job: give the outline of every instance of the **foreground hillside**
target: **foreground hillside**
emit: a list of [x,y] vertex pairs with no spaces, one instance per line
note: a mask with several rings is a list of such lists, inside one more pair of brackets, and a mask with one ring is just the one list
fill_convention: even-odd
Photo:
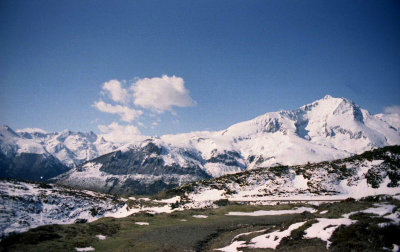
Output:
[[310,164],[294,166],[280,166],[261,168],[247,171],[240,173],[227,175],[216,178],[196,182],[161,193],[161,197],[179,196],[180,200],[177,204],[189,207],[209,206],[221,200],[253,202],[259,204],[276,200],[283,200],[287,201],[296,200],[340,200],[348,197],[359,198],[372,195],[383,194],[391,195],[400,193],[400,146],[390,146],[365,152],[360,155],[356,155],[349,158]]
[[297,165],[345,158],[365,151],[390,145],[400,144],[400,137],[398,120],[392,120],[399,115],[372,115],[351,101],[344,98],[334,98],[326,95],[324,98],[294,110],[268,113],[248,121],[236,124],[225,130],[212,132],[194,132],[185,134],[169,135],[158,137],[151,137],[123,146],[116,151],[94,159],[80,166],[76,167],[56,178],[59,184],[110,193],[135,194],[153,194],[165,189],[182,185],[192,181],[265,167],[285,165]]
[[5,251],[175,251],[270,251],[274,249],[281,251],[397,251],[400,244],[400,222],[399,215],[400,204],[399,195],[394,197],[382,196],[370,197],[359,200],[350,199],[333,203],[321,203],[317,205],[299,204],[284,204],[272,206],[253,206],[238,204],[230,204],[216,208],[178,211],[168,214],[138,213],[125,218],[116,219],[112,218],[104,218],[91,223],[84,223],[68,225],[52,225],[40,227],[21,234],[14,235],[4,239],[0,243],[0,250]]
[[7,235],[13,232],[21,232],[29,229],[48,224],[68,224],[81,221],[92,221],[108,215],[112,215],[124,206],[125,202],[114,196],[97,193],[89,191],[78,190],[41,183],[33,183],[10,180],[0,180],[0,204],[1,208],[0,215],[0,229],[1,235]]

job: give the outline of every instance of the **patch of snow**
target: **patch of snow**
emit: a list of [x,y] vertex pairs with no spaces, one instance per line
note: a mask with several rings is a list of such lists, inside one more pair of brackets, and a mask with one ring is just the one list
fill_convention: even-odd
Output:
[[259,233],[264,232],[267,230],[265,229],[257,231],[242,233],[237,235],[232,239],[231,244],[225,247],[217,249],[213,249],[215,250],[224,251],[228,251],[228,252],[232,251],[233,252],[237,252],[239,247],[246,247],[245,243],[247,242],[243,241],[236,241],[239,237],[249,235],[255,233]]
[[293,183],[293,187],[300,189],[308,189],[308,179],[304,178],[303,175],[296,175],[292,182]]
[[[398,223],[400,223],[400,214],[398,211],[393,213],[393,209],[396,207],[394,205],[384,204],[374,204],[375,207],[374,207],[359,211],[351,212],[343,215],[343,217],[348,218],[352,215],[358,213],[369,213],[377,215],[384,218],[389,219],[393,222]],[[387,225],[391,223],[380,223],[379,226],[382,227]]]
[[323,210],[325,211],[322,211],[318,214],[325,214],[329,211],[327,210]]
[[356,221],[348,219],[349,218],[330,219],[324,218],[317,218],[317,223],[312,224],[312,226],[305,230],[305,233],[304,238],[318,238],[322,240],[327,242],[327,248],[329,248],[330,244],[329,240],[332,234],[339,226],[344,225],[350,225],[356,222]]
[[190,194],[189,197],[193,200],[198,202],[201,201],[210,201],[210,200],[214,201],[218,200],[222,198],[222,194],[226,192],[223,190],[213,189],[209,189],[211,190],[206,190],[200,191],[195,194]]
[[193,215],[194,218],[208,218],[208,216],[204,215]]
[[243,233],[237,235],[231,240],[233,241],[239,238],[239,237],[249,235],[255,233],[259,233],[267,231],[265,230],[267,229],[263,229],[261,230],[255,231]]
[[[400,213],[399,211],[393,212],[393,211],[396,206],[387,204],[376,204],[373,206],[377,206],[374,208],[370,208],[360,211],[361,212],[366,213],[370,213],[378,215],[384,218],[389,219],[397,224],[400,224]],[[383,227],[390,224],[391,223],[380,223],[379,226],[382,227]]]
[[75,247],[76,251],[81,252],[90,251],[94,251],[95,249],[94,248],[90,246],[91,247],[80,248],[76,248]]
[[179,196],[175,196],[175,197],[168,199],[158,200],[154,200],[155,202],[168,203],[174,203],[181,200],[181,197]]
[[149,225],[149,223],[147,222],[135,222],[136,225]]
[[106,238],[106,236],[100,234],[95,236],[100,240],[105,240]]
[[129,216],[135,213],[142,212],[146,212],[155,214],[160,213],[169,213],[180,210],[177,208],[173,209],[168,205],[167,205],[160,207],[149,207],[133,208],[129,208],[127,204],[124,205],[124,206],[113,212],[109,212],[105,214],[105,217],[122,218]]
[[307,222],[298,222],[300,223],[296,223],[289,226],[288,229],[281,231],[276,231],[253,238],[250,242],[251,244],[247,247],[252,248],[269,248],[276,249],[276,248],[280,243],[283,238],[286,237],[290,236],[291,232],[296,229],[297,229],[306,223]]
[[225,247],[216,249],[213,250],[228,252],[236,252],[240,251],[237,249],[241,247],[245,247],[244,243],[245,244],[247,242],[243,241],[235,241],[233,242],[229,245]]
[[230,212],[227,214],[225,215],[236,216],[261,216],[274,215],[293,214],[302,213],[307,211],[311,213],[315,213],[316,211],[315,209],[306,207],[300,207],[300,208],[289,210],[261,210],[253,212]]
[[344,180],[340,181],[340,186],[343,194],[345,194],[349,197],[353,198],[358,199],[372,195],[384,194],[391,195],[396,194],[400,191],[398,187],[388,187],[388,185],[391,181],[389,177],[387,175],[383,180],[379,188],[374,188],[369,184],[367,183],[367,179],[364,177],[361,178],[356,185],[349,186],[348,181]]
[[383,216],[387,214],[391,214],[396,206],[387,204],[377,204],[373,205],[378,207],[370,208],[366,209],[359,212],[367,213],[370,213],[375,214],[381,216]]

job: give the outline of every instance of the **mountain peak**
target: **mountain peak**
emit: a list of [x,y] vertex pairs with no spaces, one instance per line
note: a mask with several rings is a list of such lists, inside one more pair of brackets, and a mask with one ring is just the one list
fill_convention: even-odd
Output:
[[328,94],[324,96],[323,100],[326,100],[334,98],[330,95]]
[[8,132],[10,134],[15,136],[19,136],[18,135],[12,128],[7,125],[2,125],[2,131]]
[[59,134],[71,134],[72,132],[72,131],[68,129],[66,129],[62,130]]
[[343,103],[341,102],[347,103],[354,104],[354,102],[346,98],[342,97],[335,97],[328,94],[321,99],[315,101],[311,104],[316,103]]
[[10,130],[11,128],[7,125],[2,125],[2,129],[5,130]]

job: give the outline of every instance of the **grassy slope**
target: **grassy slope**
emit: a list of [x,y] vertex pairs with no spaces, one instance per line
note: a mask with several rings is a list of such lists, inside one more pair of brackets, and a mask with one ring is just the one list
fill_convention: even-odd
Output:
[[[75,247],[85,247],[92,246],[98,251],[210,251],[215,248],[227,246],[235,235],[242,233],[264,229],[270,231],[282,228],[286,228],[293,223],[307,220],[310,226],[314,218],[320,217],[329,218],[337,218],[345,213],[365,209],[372,206],[377,200],[370,200],[356,201],[349,200],[336,203],[323,204],[318,207],[318,211],[329,210],[327,214],[323,215],[306,213],[293,215],[267,216],[254,217],[244,216],[225,216],[228,211],[253,211],[263,209],[267,210],[288,209],[295,205],[262,206],[230,205],[215,209],[191,210],[158,215],[140,214],[120,219],[104,218],[92,223],[68,225],[53,225],[40,227],[21,234],[4,239],[0,244],[0,251],[73,251]],[[356,225],[338,229],[342,231],[335,233],[331,249],[338,251],[348,251],[350,245],[356,252],[368,248],[379,252],[379,246],[386,246],[400,235],[398,226],[388,230],[379,229],[371,216],[357,216],[361,221]],[[292,237],[283,240],[277,251],[322,251],[326,250],[326,244],[318,239],[306,240],[301,239],[303,230],[299,229],[292,233]],[[197,214],[208,215],[208,219],[198,219],[191,216]],[[149,222],[150,226],[140,226],[133,223],[138,221]],[[106,240],[99,240],[94,236],[101,234],[108,236]],[[379,236],[380,231],[390,233],[394,238],[389,235],[385,237]],[[248,241],[257,234],[242,237]],[[391,203],[400,206],[399,201],[391,201]],[[183,223],[182,219],[188,220]],[[366,234],[363,239],[362,234]]]

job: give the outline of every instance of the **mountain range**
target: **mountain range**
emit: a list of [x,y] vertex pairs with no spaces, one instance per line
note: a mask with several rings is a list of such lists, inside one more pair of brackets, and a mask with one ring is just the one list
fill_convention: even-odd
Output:
[[[0,177],[12,177],[36,180],[50,179],[60,184],[110,193],[134,194],[152,194],[166,188],[170,188],[194,181],[258,168],[312,163],[349,157],[376,148],[400,144],[400,116],[396,114],[381,114],[373,115],[350,100],[343,98],[335,98],[328,95],[321,99],[294,110],[285,110],[265,114],[248,121],[242,122],[220,131],[205,131],[171,135],[164,135],[160,137],[141,137],[136,141],[122,146],[105,140],[92,132],[88,133],[65,131],[58,133],[48,133],[39,129],[12,130],[9,126],[3,126],[0,132]],[[43,172],[39,167],[47,167]]]
[[3,125],[0,130],[0,177],[5,178],[10,178],[27,179],[37,181],[44,181],[55,176],[67,171],[83,162],[117,149],[118,145],[106,141],[92,132],[86,133],[78,132],[74,132],[67,130],[60,132],[49,133],[40,129],[24,129],[15,131],[8,126]]

